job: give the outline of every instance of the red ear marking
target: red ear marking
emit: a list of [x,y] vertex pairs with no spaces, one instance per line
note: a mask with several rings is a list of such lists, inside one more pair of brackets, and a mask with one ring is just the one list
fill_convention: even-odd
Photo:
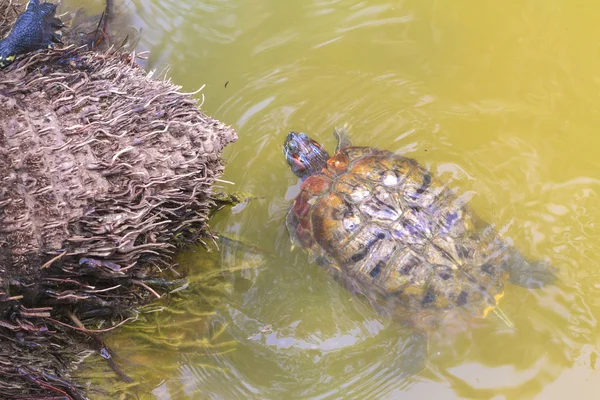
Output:
[[304,164],[295,153],[293,156],[293,161],[295,165],[299,171],[303,171],[306,170],[306,166]]

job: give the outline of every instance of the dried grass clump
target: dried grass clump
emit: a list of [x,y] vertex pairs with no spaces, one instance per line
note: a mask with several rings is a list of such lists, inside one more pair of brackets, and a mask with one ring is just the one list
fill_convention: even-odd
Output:
[[[112,50],[104,53],[71,48],[60,50],[44,50],[24,57],[0,72],[0,393],[39,394],[68,392],[69,388],[60,382],[67,370],[65,366],[72,354],[57,355],[60,343],[68,340],[60,332],[72,330],[57,322],[69,315],[75,320],[101,316],[109,318],[128,314],[129,308],[158,293],[146,279],[155,277],[162,267],[168,268],[177,243],[192,241],[205,231],[207,215],[214,204],[210,199],[211,188],[223,171],[222,149],[237,138],[232,128],[203,114],[196,100],[171,82],[152,78],[136,65],[134,55]],[[0,0],[0,35],[7,31],[22,8],[6,0]]]
[[[31,277],[17,286],[26,286],[52,273],[66,276],[86,274],[106,281],[134,276],[139,261],[161,263],[169,260],[175,245],[169,241],[176,235],[184,235],[203,225],[212,203],[209,199],[212,184],[224,170],[220,155],[224,146],[235,140],[235,133],[223,124],[202,114],[194,100],[178,92],[179,88],[168,82],[151,79],[133,63],[133,56],[115,53],[103,55],[68,50],[38,53],[16,64],[0,77],[0,180],[2,184],[0,191],[0,266],[0,276],[10,277],[16,269],[20,278]],[[81,302],[89,296],[82,294],[68,299],[40,290],[35,295],[54,297],[55,303]]]

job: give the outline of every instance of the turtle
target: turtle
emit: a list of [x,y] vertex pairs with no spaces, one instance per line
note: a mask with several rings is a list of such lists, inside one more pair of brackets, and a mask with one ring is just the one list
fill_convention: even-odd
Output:
[[12,63],[17,56],[45,48],[52,48],[55,43],[61,43],[61,38],[60,29],[65,26],[61,20],[56,15],[57,4],[46,2],[42,3],[38,0],[30,0],[27,5],[25,11],[17,17],[16,21],[13,27],[6,37],[0,41],[0,68],[6,67]]
[[366,298],[376,311],[426,334],[440,328],[442,324],[453,323],[459,326],[473,318],[485,318],[491,310],[497,310],[507,282],[530,288],[538,288],[556,282],[556,270],[546,262],[527,260],[513,245],[502,239],[491,224],[485,222],[450,188],[415,160],[383,149],[352,145],[346,129],[334,129],[337,145],[333,157],[316,141],[303,132],[289,131],[283,146],[284,155],[291,170],[300,180],[299,194],[292,201],[286,215],[286,225],[293,245],[306,249],[312,261],[322,266],[340,283],[354,294]]

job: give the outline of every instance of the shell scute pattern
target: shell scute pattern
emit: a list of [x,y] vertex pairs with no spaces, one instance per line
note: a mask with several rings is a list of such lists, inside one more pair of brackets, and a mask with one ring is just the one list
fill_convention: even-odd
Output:
[[368,198],[371,194],[370,187],[361,180],[354,174],[344,174],[339,176],[334,185],[334,190],[339,193],[344,195],[345,199],[353,204],[358,203]]
[[348,215],[353,212],[352,208],[346,203],[341,195],[334,193],[329,193],[318,199],[312,213],[311,219],[315,240],[322,248],[331,251],[335,251],[339,250],[340,246],[349,240],[351,232],[344,225],[344,215]]
[[466,301],[470,294],[477,291],[460,284],[456,277],[457,270],[465,268],[463,261],[475,243],[457,244],[476,227],[464,212],[456,196],[414,160],[382,150],[352,146],[342,149],[327,161],[326,170],[321,174],[308,177],[302,186],[302,192],[292,207],[299,218],[298,227],[305,234],[312,228],[313,246],[318,246],[317,252],[330,258],[332,263],[342,266],[347,273],[361,281],[368,281],[382,293],[399,295],[414,307],[432,307],[443,308]]

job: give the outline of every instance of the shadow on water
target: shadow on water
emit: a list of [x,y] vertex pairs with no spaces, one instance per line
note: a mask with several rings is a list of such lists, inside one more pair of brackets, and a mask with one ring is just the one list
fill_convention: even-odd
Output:
[[[126,325],[107,339],[107,343],[116,354],[115,361],[134,379],[133,384],[118,381],[97,353],[82,354],[83,362],[80,367],[79,378],[90,382],[102,382],[102,385],[92,385],[95,391],[92,395],[102,398],[116,398],[120,395],[129,395],[152,398],[167,393],[170,398],[185,398],[189,395],[196,396],[194,390],[188,391],[187,377],[198,372],[223,374],[226,369],[217,359],[237,349],[237,342],[227,333],[228,323],[218,312],[223,300],[233,288],[227,277],[238,270],[258,267],[262,261],[261,255],[257,253],[252,261],[228,268],[221,268],[220,252],[200,246],[191,249],[178,260],[186,266],[179,270],[187,277],[166,282],[160,279],[146,280],[147,284],[156,288],[163,294],[162,298],[141,308],[134,322]],[[112,383],[106,386],[106,380]]]

